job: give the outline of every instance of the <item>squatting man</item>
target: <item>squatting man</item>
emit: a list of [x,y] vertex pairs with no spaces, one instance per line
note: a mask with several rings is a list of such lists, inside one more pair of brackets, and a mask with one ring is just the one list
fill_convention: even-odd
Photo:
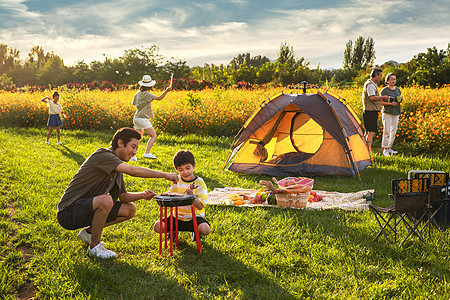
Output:
[[149,178],[163,178],[177,184],[178,178],[176,173],[166,173],[142,167],[129,165],[125,163],[135,156],[141,139],[141,134],[133,128],[122,128],[117,131],[113,137],[109,148],[99,148],[86,159],[72,179],[60,200],[58,204],[57,220],[63,228],[70,230],[84,228],[78,233],[78,237],[89,245],[87,252],[91,257],[108,258],[117,257],[116,253],[106,248],[101,239],[102,231],[105,227],[125,221],[135,217],[136,207],[132,202],[142,199],[151,200],[155,194],[152,190],[147,190],[137,193],[131,193],[127,192],[124,180],[123,173],[136,177]]

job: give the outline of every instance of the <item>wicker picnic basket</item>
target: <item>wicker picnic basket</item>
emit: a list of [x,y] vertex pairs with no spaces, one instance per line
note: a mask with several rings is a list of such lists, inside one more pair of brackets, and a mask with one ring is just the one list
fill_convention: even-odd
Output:
[[309,195],[309,192],[305,192],[303,193],[294,194],[282,193],[276,194],[277,204],[277,206],[284,207],[305,208],[307,204]]

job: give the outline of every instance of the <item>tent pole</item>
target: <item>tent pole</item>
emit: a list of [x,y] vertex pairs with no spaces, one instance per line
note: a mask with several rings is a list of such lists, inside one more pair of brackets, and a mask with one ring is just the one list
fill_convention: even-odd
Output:
[[372,149],[370,147],[370,154],[372,165],[373,166],[374,166],[374,162]]
[[[349,139],[347,134],[333,107],[333,106],[331,103],[322,93],[318,92],[318,93],[326,102],[329,106],[335,117],[337,122],[338,123],[343,134],[347,142],[348,142]],[[344,147],[344,149],[346,153],[351,165],[358,175],[359,180],[361,183],[361,179],[358,167],[357,167],[352,156],[352,150],[347,147],[348,149],[348,153],[347,151]]]
[[230,155],[232,154],[232,150],[234,149],[237,142],[237,140],[239,136],[243,130],[244,126],[243,125],[235,136],[231,145],[228,152],[228,158],[224,163],[224,164],[222,168],[222,173],[225,172],[225,169],[229,162],[231,158]]
[[361,178],[359,170],[356,164],[356,168],[359,180],[361,183]]
[[259,108],[256,109],[239,130],[237,134],[235,136],[228,152],[228,158],[225,162],[222,168],[222,173],[225,172],[225,168],[227,168],[227,166],[233,158],[231,156],[233,152],[236,148],[236,146],[238,139],[242,133],[248,122],[268,103],[274,98],[278,96],[272,96],[274,97],[267,99],[269,100],[265,99],[259,104]]

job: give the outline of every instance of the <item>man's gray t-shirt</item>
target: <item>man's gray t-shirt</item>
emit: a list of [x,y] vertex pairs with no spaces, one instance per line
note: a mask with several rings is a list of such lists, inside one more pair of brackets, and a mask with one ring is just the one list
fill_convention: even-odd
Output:
[[115,168],[123,162],[116,155],[111,147],[107,149],[103,148],[98,149],[86,159],[72,179],[72,180],[58,203],[58,212],[63,210],[71,205],[78,200],[84,198],[89,198],[110,193],[116,184],[119,189],[119,194],[126,193],[126,188],[122,173],[115,171]]

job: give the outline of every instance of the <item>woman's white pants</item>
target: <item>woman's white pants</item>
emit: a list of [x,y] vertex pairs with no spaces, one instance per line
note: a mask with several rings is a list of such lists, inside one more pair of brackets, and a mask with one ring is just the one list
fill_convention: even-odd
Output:
[[399,115],[393,115],[385,113],[382,113],[383,134],[382,139],[382,148],[390,148],[393,144],[396,137],[397,127],[398,127]]

